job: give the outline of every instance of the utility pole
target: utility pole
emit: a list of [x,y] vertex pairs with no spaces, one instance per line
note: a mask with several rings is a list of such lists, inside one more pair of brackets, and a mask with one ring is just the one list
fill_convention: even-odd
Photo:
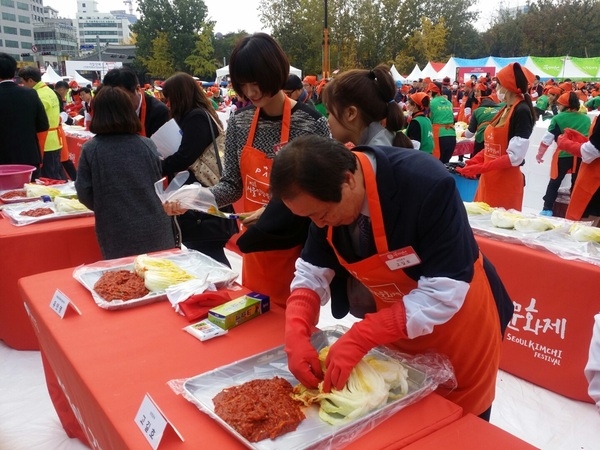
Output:
[[327,0],[324,0],[324,20],[323,39],[322,46],[323,50],[322,65],[322,75],[324,79],[329,78],[330,74],[329,45],[328,22],[328,4]]

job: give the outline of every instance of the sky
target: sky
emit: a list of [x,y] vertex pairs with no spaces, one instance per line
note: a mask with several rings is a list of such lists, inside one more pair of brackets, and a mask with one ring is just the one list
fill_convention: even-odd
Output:
[[[265,31],[259,20],[257,9],[260,0],[204,0],[207,7],[209,18],[217,22],[214,32],[220,32],[224,34],[242,29],[248,32]],[[480,13],[480,19],[475,27],[481,30],[485,29],[501,3],[509,7],[526,4],[526,0],[500,0],[500,2],[493,2],[490,8],[490,0],[476,0],[474,6]],[[76,18],[77,0],[43,0],[44,5],[54,7],[62,17]],[[98,0],[98,10],[103,13],[112,10],[128,10],[128,5],[124,4],[122,0]],[[133,0],[134,14],[136,9],[135,0]]]

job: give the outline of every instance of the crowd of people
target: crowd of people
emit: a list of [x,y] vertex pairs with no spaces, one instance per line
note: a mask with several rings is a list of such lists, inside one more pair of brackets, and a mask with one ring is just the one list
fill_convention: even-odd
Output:
[[[455,121],[469,123],[464,135],[475,140],[474,152],[458,172],[467,177],[480,177],[475,199],[494,206],[521,210],[525,177],[520,170],[537,116],[550,117],[550,125],[537,157],[540,162],[552,141],[568,155],[558,154],[557,177],[580,168],[573,190],[572,218],[599,214],[600,196],[600,131],[578,116],[586,86],[567,82],[543,85],[532,72],[513,62],[494,75],[467,80],[462,87],[448,79],[416,81],[411,87],[394,81],[387,66],[345,71],[328,80],[290,75],[288,58],[272,36],[259,32],[240,39],[230,57],[230,83],[224,90],[216,86],[205,89],[193,76],[177,72],[167,79],[143,86],[130,68],[110,69],[96,90],[58,82],[54,91],[43,82],[37,68],[23,68],[17,74],[15,60],[0,53],[0,128],[3,136],[18,136],[0,144],[0,163],[26,163],[41,168],[39,174],[53,178],[73,178],[80,201],[95,212],[97,237],[104,257],[110,259],[185,245],[229,265],[223,249],[231,234],[231,221],[187,209],[178,202],[161,203],[154,191],[154,182],[188,171],[188,183],[200,182],[193,165],[224,136],[223,168],[219,178],[199,188],[221,208],[241,203],[244,213],[238,245],[243,254],[242,283],[251,290],[269,295],[272,302],[286,309],[285,344],[290,370],[306,387],[316,387],[322,380],[324,391],[344,386],[353,367],[372,347],[389,344],[412,354],[433,349],[448,356],[455,371],[457,386],[438,390],[469,412],[489,420],[503,336],[514,306],[493,266],[478,248],[453,176],[446,169],[457,141]],[[331,347],[324,371],[309,338],[323,306],[329,304],[336,319],[350,313],[362,319]],[[95,137],[84,144],[76,174],[65,175],[60,155],[64,145],[61,123],[80,117]],[[162,159],[151,136],[172,118],[182,134],[178,150]],[[215,111],[224,105],[236,107],[224,131]],[[549,184],[543,210],[550,209],[557,182]],[[12,81],[16,74],[23,80],[23,88]],[[10,97],[10,115],[5,105]]]

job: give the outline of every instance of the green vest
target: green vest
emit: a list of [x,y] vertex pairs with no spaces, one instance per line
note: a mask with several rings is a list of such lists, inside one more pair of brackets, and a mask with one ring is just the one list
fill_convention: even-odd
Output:
[[433,138],[432,125],[430,119],[424,116],[420,115],[412,118],[412,120],[416,120],[419,124],[421,132],[421,136],[420,141],[421,144],[419,150],[429,154],[432,154],[434,146]]
[[[587,114],[583,114],[577,111],[563,111],[552,118],[547,131],[552,132],[557,129],[562,133],[567,128],[574,129],[587,137],[590,131],[591,121]],[[574,155],[559,149],[560,151],[558,157],[570,157]]]
[[478,125],[475,134],[475,141],[478,143],[482,143],[484,140],[484,132],[487,126],[499,111],[500,111],[501,107],[500,105],[496,106],[479,106],[473,113]]
[[600,96],[596,96],[587,101],[585,104],[586,107],[592,110],[599,109],[600,107]]
[[59,140],[57,129],[60,125],[60,107],[59,100],[55,92],[51,89],[42,81],[39,81],[33,88],[37,93],[44,107],[49,123],[49,128],[44,148],[44,151],[53,151],[61,149],[62,146]]
[[[431,123],[435,125],[439,124],[444,125],[454,125],[454,115],[452,103],[448,100],[446,96],[438,95],[432,99],[430,103],[430,115]],[[448,128],[442,127],[439,133],[439,137],[450,136],[455,136],[456,134],[454,127]]]
[[549,99],[547,95],[541,95],[537,100],[535,104],[535,107],[543,111],[547,111],[549,104]]

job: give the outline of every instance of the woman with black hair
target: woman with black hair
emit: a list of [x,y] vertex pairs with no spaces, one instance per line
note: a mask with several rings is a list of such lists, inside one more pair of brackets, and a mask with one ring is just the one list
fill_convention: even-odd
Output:
[[[574,92],[566,92],[558,98],[557,102],[560,113],[552,118],[548,130],[542,138],[536,157],[537,163],[543,163],[543,156],[551,144],[563,133],[566,128],[574,129],[586,137],[590,130],[591,119],[586,115],[579,112],[580,104],[577,94]],[[571,172],[571,192],[575,184],[577,177],[577,172],[581,163],[581,158],[574,156],[558,147],[552,157],[550,178],[544,198],[544,205],[540,215],[552,216],[554,203],[558,195],[559,188],[566,174]]]
[[471,178],[481,174],[474,200],[484,202],[493,207],[502,207],[521,211],[524,191],[524,177],[520,169],[529,146],[529,138],[533,130],[536,116],[529,93],[529,84],[535,79],[535,75],[526,68],[515,62],[510,64],[498,72],[497,77],[498,83],[496,91],[499,100],[506,103],[487,127],[484,133],[484,149],[471,159],[467,160],[465,168],[457,168],[457,172],[466,177]]
[[343,143],[350,142],[356,145],[377,145],[413,148],[411,140],[401,131],[405,128],[405,119],[403,113],[395,100],[396,88],[394,80],[387,66],[379,65],[372,70],[360,69],[349,70],[337,76],[325,86],[323,93],[323,102],[327,108],[329,125],[333,137]]

